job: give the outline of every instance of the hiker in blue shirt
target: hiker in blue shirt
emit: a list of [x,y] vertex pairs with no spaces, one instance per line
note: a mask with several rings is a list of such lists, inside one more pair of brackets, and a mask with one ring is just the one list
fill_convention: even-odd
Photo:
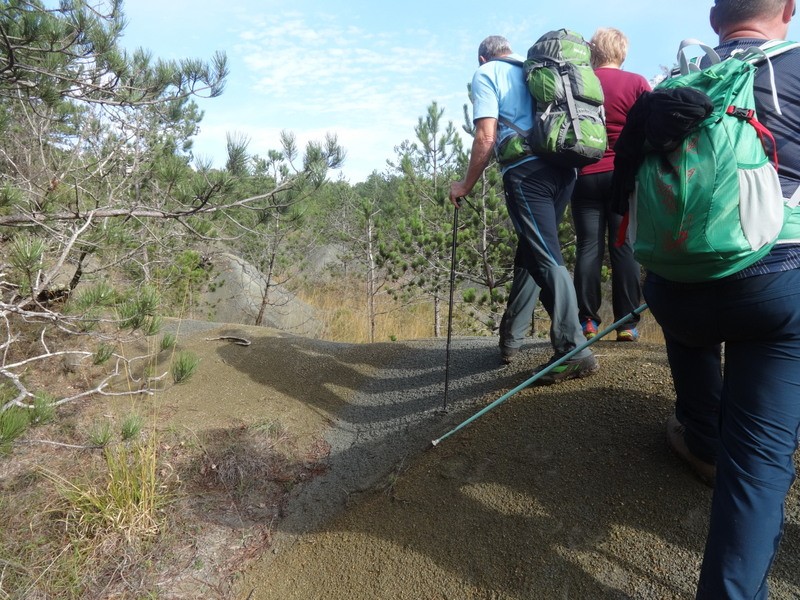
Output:
[[[518,247],[515,262],[515,276],[501,333],[501,352],[508,357],[517,350],[530,323],[538,292],[552,323],[550,334],[554,355],[550,362],[536,369],[540,370],[586,342],[578,318],[577,300],[571,277],[564,263],[558,237],[558,224],[569,201],[576,177],[575,169],[554,166],[532,155],[520,135],[501,121],[507,121],[525,132],[532,127],[533,102],[524,79],[520,56],[513,55],[508,41],[500,36],[489,36],[479,45],[479,67],[472,80],[473,120],[476,130],[465,178],[451,184],[450,199],[456,207],[459,199],[468,195],[495,154],[500,162],[508,211],[518,236]],[[600,367],[590,349],[585,349],[538,379],[539,383],[548,384],[589,375]]]
[[[643,289],[646,301],[663,330],[676,392],[675,414],[667,422],[667,441],[675,453],[687,462],[702,479],[714,487],[708,536],[697,591],[697,599],[765,599],[768,595],[767,577],[782,535],[786,495],[795,478],[794,459],[800,428],[800,212],[796,208],[770,253],[756,263],[722,279],[700,283],[677,283],[649,272]],[[762,63],[755,75],[756,116],[774,135],[779,159],[778,174],[784,198],[792,198],[800,184],[800,49],[793,49],[770,59],[782,115],[774,107],[769,65]],[[723,59],[738,49],[761,45],[766,39],[785,39],[797,0],[717,0],[710,14],[710,22],[720,41],[717,51]]]

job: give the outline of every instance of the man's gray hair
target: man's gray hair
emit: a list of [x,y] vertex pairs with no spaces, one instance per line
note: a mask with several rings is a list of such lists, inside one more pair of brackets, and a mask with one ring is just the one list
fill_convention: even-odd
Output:
[[510,45],[507,39],[502,36],[494,35],[484,39],[479,46],[479,50],[478,54],[488,61],[494,58],[507,55],[512,53]]
[[771,18],[778,14],[786,5],[786,0],[715,0],[714,13],[717,24],[723,26],[729,26],[762,18]]

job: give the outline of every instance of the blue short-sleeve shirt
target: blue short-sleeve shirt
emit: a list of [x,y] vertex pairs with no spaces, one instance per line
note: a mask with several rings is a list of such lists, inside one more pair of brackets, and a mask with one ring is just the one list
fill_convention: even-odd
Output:
[[[483,118],[498,118],[498,127],[495,150],[508,137],[516,132],[499,120],[501,116],[523,131],[531,130],[533,123],[533,100],[527,88],[522,71],[522,67],[500,60],[492,60],[481,65],[475,73],[472,82],[473,122]],[[509,168],[536,157],[529,156],[505,168]],[[508,57],[522,62],[524,59],[518,55],[513,54]]]

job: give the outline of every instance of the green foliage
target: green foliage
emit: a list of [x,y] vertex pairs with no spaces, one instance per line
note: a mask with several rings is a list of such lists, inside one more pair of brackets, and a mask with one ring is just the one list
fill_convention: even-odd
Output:
[[163,351],[169,350],[175,347],[177,343],[177,336],[172,333],[165,333],[161,340],[160,345],[160,350]]
[[157,315],[157,311],[160,305],[160,297],[157,291],[149,286],[145,286],[133,295],[124,301],[118,308],[121,328],[133,330],[144,328],[148,331],[152,328],[152,322]]
[[[116,45],[125,25],[120,0],[112,0],[106,15],[92,5],[72,0],[61,2],[58,8],[46,8],[40,0],[8,0],[1,14],[0,27],[4,33],[1,49],[7,66],[0,74],[0,89],[20,89],[36,97],[46,105],[53,106],[65,98],[75,98],[84,102],[137,104],[165,96],[176,98],[203,91],[212,97],[222,92],[227,71],[225,55],[216,54],[210,66],[196,60],[153,61],[149,53],[139,49],[130,54]],[[90,56],[94,59],[88,71],[85,60]]]
[[[410,298],[421,290],[440,302],[449,286],[449,273],[451,269],[454,214],[448,198],[450,181],[463,175],[468,158],[460,143],[454,140],[455,130],[451,122],[446,128],[442,126],[443,113],[434,102],[416,126],[417,142],[403,142],[396,150],[400,158],[394,166],[404,175],[394,204],[405,207],[405,211],[387,220],[384,227],[398,229],[398,236],[381,238],[379,246],[380,265],[388,270],[390,279],[400,286],[399,296]],[[496,329],[504,308],[506,284],[512,276],[513,257],[516,250],[516,237],[507,214],[499,170],[492,164],[485,172],[468,199],[459,210],[456,259],[456,286],[466,284],[476,289],[475,293],[462,294],[462,300],[474,309],[466,314],[475,317],[469,329],[482,333]],[[486,296],[479,292],[478,288],[487,290]],[[467,110],[467,125],[472,124]],[[464,127],[469,133],[474,133],[471,127]]]
[[570,207],[568,205],[563,218],[559,225],[558,231],[559,239],[561,246],[562,255],[567,266],[570,270],[574,270],[576,258],[576,236]]
[[80,312],[84,312],[94,308],[105,308],[112,307],[119,299],[118,295],[108,281],[103,280],[81,290],[75,297],[73,304],[74,308]]
[[601,270],[601,280],[602,282],[606,282],[610,279],[611,275],[611,269],[606,265],[602,265]]
[[9,261],[13,269],[14,276],[22,294],[27,295],[31,294],[37,283],[37,275],[43,267],[43,261],[47,246],[42,239],[22,235],[14,238],[10,246]]
[[[4,214],[8,211],[4,209],[18,204],[23,198],[23,193],[20,189],[8,184],[0,186],[0,214]],[[3,123],[0,120],[0,131],[3,127]]]
[[24,434],[28,427],[30,420],[29,414],[27,410],[16,406],[13,406],[0,413],[0,454],[10,453],[12,442]]
[[152,317],[146,320],[142,329],[142,333],[147,337],[155,336],[160,332],[163,326],[163,317],[160,315],[153,315]]
[[93,365],[100,365],[104,364],[112,357],[114,352],[114,348],[107,344],[101,344],[96,350],[93,356]]
[[211,274],[210,263],[203,259],[202,255],[196,250],[187,249],[176,254],[173,259],[167,262],[165,266],[155,269],[154,276],[165,296],[167,306],[173,306],[180,310],[190,304],[194,298],[208,281]]
[[55,398],[51,395],[45,392],[40,391],[35,394],[32,409],[30,410],[29,419],[31,425],[43,425],[52,422],[55,418]]
[[188,351],[182,351],[174,358],[171,369],[172,379],[175,384],[186,383],[196,371],[199,365],[199,358],[194,354]]
[[127,441],[138,437],[144,424],[144,419],[139,415],[135,414],[131,414],[126,416],[121,425],[121,434],[122,440]]
[[110,424],[106,421],[93,424],[88,433],[89,443],[94,447],[101,448],[107,446],[110,442],[112,438],[112,432]]

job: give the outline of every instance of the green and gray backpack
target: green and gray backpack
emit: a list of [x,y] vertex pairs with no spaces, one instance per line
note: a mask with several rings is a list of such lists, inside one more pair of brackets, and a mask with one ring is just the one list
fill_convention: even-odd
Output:
[[[757,120],[753,89],[755,73],[761,62],[772,71],[770,57],[800,46],[792,42],[774,41],[736,53],[722,61],[713,49],[694,40],[686,40],[681,45],[678,54],[682,75],[663,80],[655,90],[689,86],[706,94],[713,104],[713,111],[671,152],[651,152],[646,155],[636,175],[636,189],[630,205],[631,237],[636,258],[647,269],[670,280],[684,282],[699,282],[723,278],[755,263],[770,251],[800,198],[784,199],[777,173],[777,154],[771,134]],[[686,58],[686,47],[700,45],[711,65],[703,69]],[[780,112],[772,74],[773,99],[776,111]]]
[[581,35],[565,29],[548,32],[532,45],[522,66],[528,89],[534,100],[535,111],[532,130],[526,131],[522,130],[506,119],[500,118],[502,122],[520,135],[530,152],[560,166],[579,167],[596,162],[601,159],[607,147],[607,137],[603,104],[604,99],[601,85],[590,64],[590,48]]

